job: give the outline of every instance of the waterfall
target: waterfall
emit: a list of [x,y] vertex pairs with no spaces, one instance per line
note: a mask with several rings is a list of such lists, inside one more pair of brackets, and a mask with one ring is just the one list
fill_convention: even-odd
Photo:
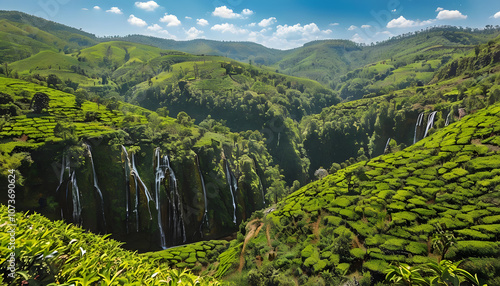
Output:
[[[167,170],[169,171],[170,179],[170,202],[171,206],[170,211],[172,215],[170,217],[171,222],[170,225],[173,229],[173,235],[174,239],[182,235],[183,242],[186,242],[186,238],[184,221],[183,214],[183,209],[178,190],[177,180],[174,172],[170,165],[169,159],[167,155],[165,155],[164,158],[166,165]],[[177,220],[177,216],[179,217]]]
[[153,201],[152,197],[149,192],[149,191],[144,183],[140,177],[135,164],[135,155],[136,154],[132,153],[132,158],[131,163],[132,161],[132,167],[131,174],[134,179],[135,193],[136,194],[135,201],[134,210],[136,218],[136,231],[139,232],[139,210],[138,212],[140,194],[139,190],[141,186],[142,188],[147,200],[147,205],[150,217],[150,221],[152,218],[152,216],[149,204],[149,202]]
[[259,177],[256,171],[257,176],[259,180],[259,187],[261,192],[263,203],[263,205],[264,207],[266,203],[264,194],[264,190],[262,182],[260,178],[260,175]]
[[226,172],[226,176],[230,190],[230,191],[232,197],[233,209],[233,223],[237,224],[236,223],[236,205],[235,201],[234,192],[236,192],[237,188],[237,185],[235,190],[235,186],[233,182],[233,177],[229,169],[229,166],[227,160],[225,166]]
[[201,170],[200,163],[198,155],[196,155],[197,162],[196,162],[198,169],[198,171],[201,182],[204,198],[204,214],[200,228],[200,232],[201,232],[201,228],[205,223],[209,228],[208,211],[208,202],[207,198],[205,185],[203,176]]
[[450,122],[449,121],[449,117],[450,119],[451,112],[449,112],[446,118],[445,125],[446,126],[448,126]]
[[87,147],[88,153],[89,159],[90,157],[92,167],[93,175],[94,188],[98,194],[100,198],[101,208],[101,213],[103,221],[104,228],[105,232],[107,228],[106,226],[106,223],[104,211],[104,202],[102,193],[98,185],[98,183],[94,165],[91,149],[90,145],[86,144],[84,145]]
[[424,114],[423,112],[418,115],[415,127],[414,138],[413,143],[414,145],[417,141],[417,130],[419,126],[421,126],[423,119]]
[[387,152],[391,138],[388,138],[387,142],[384,149],[384,154]]
[[[66,182],[65,187],[64,201],[62,202],[63,206],[61,206],[61,218],[64,219],[64,211],[65,207],[69,214],[69,209],[67,208],[69,200],[69,196],[71,195],[72,215],[72,221],[74,224],[81,225],[81,209],[80,196],[78,187],[76,179],[76,174],[74,169],[71,173],[69,154],[64,155],[63,153],[62,159],[60,176],[59,181],[59,185],[56,191],[57,193],[61,192],[64,185],[64,182]],[[64,174],[67,169],[69,176],[67,180],[64,180]]]
[[424,138],[427,136],[429,130],[433,127],[433,121],[434,123],[435,114],[438,112],[436,111],[432,112],[431,112],[428,117],[427,124],[427,125],[423,139]]
[[129,232],[129,223],[130,211],[129,207],[130,203],[130,184],[131,164],[129,158],[128,153],[126,149],[123,145],[121,145],[122,149],[122,160],[124,163],[125,178],[126,182],[125,186],[126,212],[126,229],[127,235]]
[[163,228],[160,199],[160,194],[161,184],[165,177],[165,172],[164,168],[166,168],[166,159],[160,157],[160,149],[158,146],[155,150],[154,158],[156,162],[155,186],[155,201],[157,213],[158,225],[160,236],[160,243],[162,249],[166,249],[166,241],[165,234]]
[[72,187],[72,192],[73,212],[73,223],[80,225],[82,223],[81,218],[81,210],[80,197],[79,190],[77,184],[76,175],[74,170],[71,176],[70,180]]

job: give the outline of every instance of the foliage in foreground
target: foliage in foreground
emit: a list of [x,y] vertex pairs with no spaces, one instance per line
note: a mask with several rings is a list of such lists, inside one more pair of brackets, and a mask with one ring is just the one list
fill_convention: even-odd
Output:
[[[387,271],[386,280],[393,283],[391,285],[411,285],[415,286],[440,285],[449,285],[458,286],[466,281],[471,283],[474,285],[484,285],[479,282],[477,275],[472,275],[467,271],[458,267],[463,261],[459,261],[454,263],[448,260],[442,260],[439,262],[430,262],[426,264],[412,267],[406,264],[402,263],[398,265],[391,265]],[[485,283],[484,286],[488,286]]]
[[19,213],[15,215],[15,231],[16,245],[15,252],[16,278],[12,281],[7,275],[12,272],[8,268],[9,262],[4,254],[10,253],[9,246],[10,235],[7,231],[10,227],[7,207],[1,204],[0,209],[1,226],[0,237],[0,250],[2,254],[0,262],[0,282],[10,285],[18,285],[25,283],[32,285],[193,285],[220,285],[215,279],[199,277],[185,270],[171,269],[165,264],[160,264],[158,260],[139,255],[135,252],[126,251],[120,247],[121,243],[106,237],[89,233],[80,228],[57,221],[53,222],[38,214]]

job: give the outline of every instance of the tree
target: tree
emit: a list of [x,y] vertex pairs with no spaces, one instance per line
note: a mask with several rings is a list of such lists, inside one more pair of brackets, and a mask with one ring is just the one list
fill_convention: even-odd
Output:
[[75,142],[77,141],[76,130],[76,126],[67,122],[58,122],[54,128],[54,136],[61,138],[64,140],[72,140]]
[[168,117],[169,113],[169,109],[168,111],[167,107],[160,107],[162,108],[158,108],[156,111],[157,114],[163,117]]
[[117,109],[119,105],[117,98],[114,96],[113,96],[107,101],[106,106],[106,107],[109,111],[113,111]]
[[182,111],[178,113],[176,122],[185,126],[190,126],[194,123],[194,119],[191,119],[191,118],[186,112]]
[[49,74],[47,78],[47,85],[48,87],[53,86],[55,89],[57,86],[57,85],[62,83],[62,81],[56,76],[58,75],[53,74]]
[[456,239],[452,232],[449,231],[445,229],[445,225],[437,224],[436,225],[436,231],[433,235],[432,241],[432,245],[433,249],[438,250],[441,255],[439,260],[443,260],[446,254],[450,247],[454,245],[456,243]]
[[49,103],[50,99],[48,95],[44,93],[40,92],[37,92],[33,97],[32,101],[31,102],[30,109],[33,109],[35,114],[36,112],[37,114],[42,113],[43,108],[44,109],[48,109],[49,107]]
[[84,89],[79,89],[75,91],[75,102],[77,107],[81,107],[85,100],[88,100],[89,96],[88,97],[88,92]]

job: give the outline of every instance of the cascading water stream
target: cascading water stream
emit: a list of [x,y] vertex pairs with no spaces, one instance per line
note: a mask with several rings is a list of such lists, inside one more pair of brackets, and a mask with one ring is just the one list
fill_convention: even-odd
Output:
[[204,198],[204,214],[200,228],[200,230],[204,223],[205,224],[209,227],[208,212],[208,202],[206,192],[205,184],[203,176],[201,170],[200,163],[198,155],[196,155],[197,162],[196,162],[198,170],[199,175],[201,182]]
[[138,209],[139,205],[139,199],[140,195],[139,188],[142,187],[142,188],[147,200],[147,204],[148,210],[150,217],[150,221],[152,218],[152,216],[149,204],[149,202],[154,201],[148,190],[146,186],[140,177],[135,164],[135,155],[133,152],[131,156],[132,157],[131,164],[132,169],[131,170],[131,175],[133,176],[134,180],[136,198],[134,208],[134,210],[136,218],[136,231],[139,232],[139,213]]
[[231,196],[232,196],[233,210],[233,223],[237,224],[236,223],[236,205],[235,201],[234,192],[237,190],[234,190],[234,186],[232,180],[232,176],[229,169],[228,163],[227,160],[225,166],[226,172],[226,176],[230,190]]
[[414,138],[413,143],[414,145],[417,141],[417,130],[419,126],[421,126],[423,119],[424,114],[423,112],[418,115],[415,127]]
[[87,147],[89,158],[90,158],[92,167],[93,175],[94,188],[98,194],[100,198],[101,206],[101,212],[103,221],[104,229],[105,230],[107,229],[106,224],[105,216],[104,211],[104,202],[102,193],[98,185],[98,183],[94,165],[91,149],[90,145],[86,144],[84,145]]
[[446,118],[445,125],[446,126],[448,126],[450,124],[449,120],[451,113],[452,112],[449,112]]
[[434,111],[430,113],[428,117],[427,125],[424,135],[423,139],[424,138],[427,136],[429,130],[433,127],[433,123],[434,121],[435,115],[437,112],[438,111]]
[[127,235],[129,232],[129,223],[130,211],[129,207],[130,203],[130,182],[131,164],[129,158],[128,153],[126,149],[123,145],[121,145],[122,149],[122,160],[124,163],[124,167],[126,184],[125,188],[126,208],[126,229]]
[[389,146],[391,139],[392,138],[388,138],[387,142],[384,149],[384,155],[386,153],[389,147]]
[[264,194],[264,190],[262,182],[260,178],[261,177],[257,175],[257,176],[259,180],[259,187],[260,189],[263,202],[264,207],[266,203]]
[[160,244],[162,249],[166,249],[166,239],[165,234],[163,229],[163,225],[161,209],[160,198],[160,194],[161,184],[165,177],[166,160],[165,157],[161,159],[160,152],[160,148],[156,148],[154,156],[156,162],[155,185],[155,201],[157,213],[158,226],[160,235]]
[[[178,190],[177,180],[174,172],[170,165],[170,161],[167,155],[165,155],[164,158],[166,165],[168,171],[170,176],[170,194],[171,210],[172,216],[170,216],[174,230],[174,238],[177,238],[179,235],[179,231],[182,236],[183,242],[186,242],[186,238],[184,221],[183,214],[183,209]],[[179,219],[176,218],[179,213]]]
[[81,218],[81,212],[80,195],[79,190],[77,185],[76,174],[74,170],[73,172],[70,179],[72,187],[72,192],[73,212],[73,223],[79,225],[82,223]]

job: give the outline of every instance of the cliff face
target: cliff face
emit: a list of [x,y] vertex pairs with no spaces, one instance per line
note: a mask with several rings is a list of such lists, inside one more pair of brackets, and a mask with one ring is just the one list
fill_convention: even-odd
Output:
[[178,156],[173,152],[164,152],[150,144],[139,145],[140,151],[118,145],[110,145],[106,142],[89,142],[88,145],[78,146],[79,150],[62,149],[61,146],[47,144],[31,152],[32,165],[18,170],[25,176],[25,185],[19,192],[19,209],[36,211],[52,219],[60,219],[77,224],[96,233],[111,233],[113,238],[126,242],[125,247],[144,251],[207,239],[226,236],[236,231],[239,223],[255,210],[263,206],[263,189],[256,169],[256,165],[247,155],[243,164],[226,151],[224,158],[219,150],[215,152],[207,152],[205,148],[200,148],[196,153],[191,150],[188,155]]

